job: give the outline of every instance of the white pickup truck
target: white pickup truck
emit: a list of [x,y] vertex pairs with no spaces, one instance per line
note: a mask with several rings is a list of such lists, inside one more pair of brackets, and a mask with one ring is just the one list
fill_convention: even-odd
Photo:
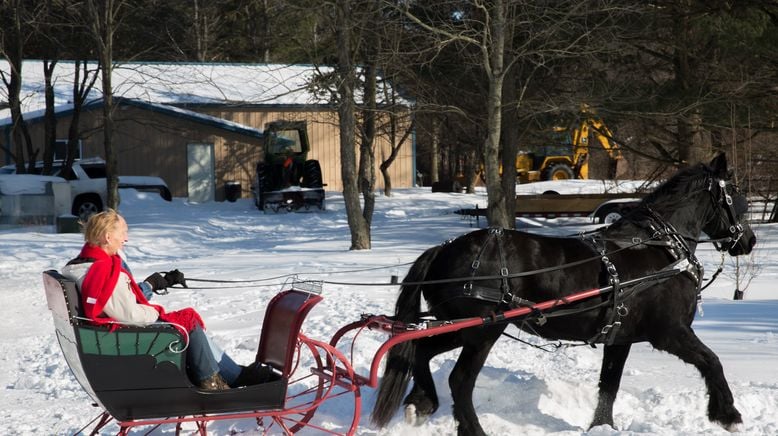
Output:
[[[64,162],[59,160],[53,162],[52,176],[57,176],[68,180],[71,188],[72,208],[72,214],[84,219],[94,213],[102,211],[107,201],[106,168],[105,161],[100,158],[90,158],[74,161],[71,174],[60,174]],[[172,199],[171,192],[162,178],[150,176],[119,176],[119,189],[131,188],[141,191],[157,191],[163,199],[168,201]],[[8,165],[0,168],[0,174],[16,174],[16,166]],[[43,162],[36,162],[36,169],[40,172],[43,167]]]

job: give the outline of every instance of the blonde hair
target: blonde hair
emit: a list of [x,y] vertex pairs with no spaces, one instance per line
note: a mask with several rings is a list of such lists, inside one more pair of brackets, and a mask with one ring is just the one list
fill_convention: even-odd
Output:
[[90,216],[87,222],[83,224],[85,241],[93,245],[98,246],[102,244],[105,236],[108,232],[114,229],[121,219],[119,213],[112,209],[107,209],[102,212],[97,213]]

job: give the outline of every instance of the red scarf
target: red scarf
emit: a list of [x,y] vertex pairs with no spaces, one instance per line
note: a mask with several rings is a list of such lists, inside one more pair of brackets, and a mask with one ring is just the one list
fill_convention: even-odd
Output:
[[[118,321],[106,316],[100,316],[103,312],[103,308],[111,296],[118,281],[120,272],[124,272],[129,277],[132,290],[136,298],[136,303],[152,307],[159,313],[159,320],[180,325],[190,332],[198,325],[205,329],[204,323],[199,314],[192,307],[167,313],[162,306],[150,304],[129,272],[122,268],[122,261],[119,255],[109,255],[99,247],[85,243],[78,257],[94,259],[83,281],[81,288],[82,307],[86,316],[96,324],[106,324]],[[118,324],[112,324],[111,330],[118,328]]]

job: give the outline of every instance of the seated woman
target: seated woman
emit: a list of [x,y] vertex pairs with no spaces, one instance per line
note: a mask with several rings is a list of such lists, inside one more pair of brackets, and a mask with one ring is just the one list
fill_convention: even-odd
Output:
[[176,284],[186,285],[183,274],[177,270],[162,275],[156,272],[138,285],[119,254],[128,239],[128,227],[126,221],[115,211],[110,209],[91,216],[84,226],[85,243],[78,257],[69,262],[61,273],[77,282],[85,315],[96,324],[113,324],[112,328],[117,328],[116,323],[138,326],[145,326],[158,321],[171,323],[177,328],[185,330],[189,338],[187,364],[189,375],[202,390],[218,390],[259,383],[262,377],[255,366],[242,367],[211,342],[204,332],[205,327],[202,318],[194,309],[188,308],[176,311],[166,311],[162,306],[150,304],[147,299],[155,292]]

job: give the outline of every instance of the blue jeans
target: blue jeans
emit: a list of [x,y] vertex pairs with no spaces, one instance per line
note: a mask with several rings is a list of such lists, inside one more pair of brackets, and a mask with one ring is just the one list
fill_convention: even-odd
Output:
[[237,378],[241,371],[241,367],[208,338],[202,328],[198,326],[194,330],[189,333],[189,347],[187,355],[187,364],[190,369],[193,377],[198,383],[212,376],[217,372],[227,384],[232,384]]

